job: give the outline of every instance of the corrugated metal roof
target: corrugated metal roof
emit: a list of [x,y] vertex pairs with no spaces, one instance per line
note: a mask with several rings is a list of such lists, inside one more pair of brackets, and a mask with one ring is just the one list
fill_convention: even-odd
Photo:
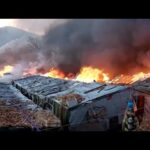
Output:
[[87,96],[85,97],[87,97],[84,102],[89,100],[96,99],[96,98],[104,96],[115,93],[116,92],[117,92],[127,89],[127,87],[123,86],[118,86],[108,85],[106,86],[105,86],[103,90],[97,90],[90,93],[86,94]]
[[[19,80],[14,81],[19,85],[27,90],[31,93],[35,93],[35,94],[43,96],[47,98],[51,98],[56,101],[60,103],[64,102],[64,98],[66,102],[67,101],[77,101],[75,102],[71,102],[71,103],[70,107],[69,104],[67,105],[69,108],[79,104],[79,103],[83,103],[88,101],[91,100],[97,99],[97,98],[127,89],[128,88],[127,86],[115,85],[108,85],[101,83],[94,82],[90,83],[87,83],[76,81],[50,78],[41,76],[34,76],[26,78]],[[83,97],[78,101],[77,97],[80,97],[78,96]]]
[[9,84],[0,83],[0,100],[14,100],[18,99],[22,101],[28,101],[29,99],[20,93],[20,91],[12,86],[13,85]]
[[150,96],[150,78],[147,78],[147,79],[140,81],[136,81],[138,82],[133,83],[133,85],[132,85],[135,90],[142,92],[146,94],[149,94]]

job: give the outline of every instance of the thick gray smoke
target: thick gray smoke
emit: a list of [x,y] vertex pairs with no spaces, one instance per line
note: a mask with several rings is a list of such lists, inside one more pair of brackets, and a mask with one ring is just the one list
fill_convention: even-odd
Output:
[[71,72],[74,73],[80,72],[79,71],[82,66],[89,65],[101,68],[105,71],[110,73],[111,72],[113,76],[121,74],[130,74],[134,73],[138,71],[148,71],[150,67],[149,59],[150,57],[150,19],[143,19],[139,20],[133,19],[87,19],[89,20],[83,19],[79,19],[77,20],[72,20],[64,24],[53,29],[48,31],[44,38],[45,45],[48,47],[46,51],[42,52],[46,55],[44,56],[49,56],[49,52],[57,50],[57,56],[55,61],[57,62],[59,68],[67,73]]
[[149,72],[150,68],[149,60],[150,56],[150,19],[84,19],[73,19],[65,22],[56,26],[50,27],[48,28],[46,25],[46,32],[44,36],[38,37],[37,41],[32,40],[29,42],[23,44],[21,48],[17,48],[20,44],[20,40],[14,44],[15,46],[6,46],[0,49],[0,60],[1,64],[10,64],[18,66],[26,66],[21,68],[26,68],[35,67],[37,70],[37,72],[46,72],[52,67],[57,67],[66,73],[66,75],[71,72],[75,74],[78,73],[81,67],[86,65],[101,68],[106,72],[111,73],[111,77],[122,74],[132,74],[141,71]]

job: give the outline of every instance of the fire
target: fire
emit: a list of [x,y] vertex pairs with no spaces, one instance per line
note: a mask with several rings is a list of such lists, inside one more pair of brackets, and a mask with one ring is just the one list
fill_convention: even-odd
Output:
[[[64,79],[68,80],[75,80],[83,82],[87,82],[87,83],[95,81],[97,82],[101,82],[117,84],[131,84],[137,81],[138,80],[146,79],[146,78],[150,77],[150,73],[147,73],[141,72],[131,75],[127,75],[121,74],[121,75],[116,77],[112,79],[109,75],[111,74],[111,72],[107,73],[105,72],[101,69],[90,66],[85,66],[81,68],[79,73],[75,74],[77,75],[71,73],[67,74],[66,74],[61,70],[57,68],[51,68],[48,72],[44,74],[40,74],[48,77]],[[24,71],[23,75],[27,76],[28,75],[32,75],[37,74],[37,69],[35,68],[28,68],[28,69]],[[3,70],[1,72],[0,70],[0,75],[1,77],[4,73],[11,72],[13,68],[12,66],[5,66]]]
[[110,82],[113,83],[117,84],[122,83],[127,84],[131,84],[139,80],[142,80],[147,78],[150,77],[150,73],[138,72],[140,73],[138,73],[131,75],[121,75],[117,77],[116,77]]
[[72,79],[84,82],[93,82],[94,80],[98,82],[100,82],[105,81],[105,82],[109,81],[109,78],[107,74],[105,73],[103,73],[103,71],[97,68],[89,67],[91,66],[85,66],[87,67],[82,67],[78,75],[76,76],[71,73],[70,73],[67,75],[66,75],[60,70],[55,68],[51,68],[49,72],[43,75],[46,76],[55,78],[68,79]]
[[3,70],[0,71],[0,76],[2,76],[6,73],[8,73],[12,71],[13,70],[13,66],[7,65],[8,66],[4,66]]
[[43,75],[46,76],[56,78],[62,78],[60,79],[66,78],[67,79],[67,77],[65,77],[64,73],[60,70],[55,68],[51,68],[49,72]]
[[128,75],[126,75],[120,74],[122,75],[118,76],[111,80],[111,83],[120,84],[121,83],[126,84],[130,84],[132,80],[132,76]]
[[150,73],[138,72],[140,73],[138,73],[134,75],[133,74],[132,81],[133,82],[134,82],[138,80],[142,80],[147,78],[150,77]]
[[107,81],[109,80],[109,76],[108,78],[107,74],[103,73],[103,71],[97,68],[89,67],[83,67],[82,69],[81,67],[80,73],[77,75],[76,80],[86,82],[93,82],[94,80],[98,82]]
[[[117,84],[132,84],[132,83],[137,81],[138,80],[146,79],[146,78],[150,77],[150,73],[147,73],[141,72],[131,75],[127,75],[121,74],[121,75],[116,77],[112,79],[109,75],[111,74],[111,72],[109,73],[104,72],[102,69],[96,68],[89,66],[85,66],[81,68],[79,73],[77,73],[77,75],[70,73],[66,75],[63,71],[57,68],[52,68],[45,74],[40,74],[48,77],[64,79],[69,80],[67,79],[73,80],[71,79],[83,82],[92,82],[94,81],[99,82],[103,82]],[[32,68],[27,70],[26,70],[23,75],[30,75],[37,74],[37,72],[36,68]],[[5,66],[3,70],[1,71],[0,72],[1,77],[4,73],[9,72],[12,70],[12,66]]]
[[108,75],[109,74],[103,73],[103,81],[108,82],[110,79]]

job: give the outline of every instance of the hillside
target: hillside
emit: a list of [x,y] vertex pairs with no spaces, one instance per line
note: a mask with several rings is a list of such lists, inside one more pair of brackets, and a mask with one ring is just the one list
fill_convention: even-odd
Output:
[[11,41],[12,40],[13,40],[26,36],[38,36],[34,34],[33,34],[17,28],[13,27],[1,27],[0,30],[0,46],[1,46]]
[[33,34],[29,32],[23,31],[23,30],[12,27],[3,27],[5,28],[0,28],[0,68],[1,68],[6,65],[16,65],[17,63],[21,63],[21,61],[29,63],[34,60],[38,57],[38,55],[37,51],[39,51],[42,46],[42,41],[40,36]]

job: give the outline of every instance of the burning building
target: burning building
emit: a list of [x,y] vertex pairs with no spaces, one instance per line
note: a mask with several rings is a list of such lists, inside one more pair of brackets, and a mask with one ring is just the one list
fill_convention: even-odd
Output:
[[[121,114],[120,109],[125,107],[126,102],[129,97],[130,90],[139,107],[140,100],[139,96],[144,95],[141,91],[141,87],[137,86],[131,90],[130,85],[141,78],[150,77],[149,69],[150,69],[149,61],[150,55],[150,28],[149,30],[150,23],[149,19],[85,19],[70,19],[72,20],[67,20],[62,24],[48,28],[43,35],[39,36],[31,34],[27,32],[15,30],[11,28],[0,29],[3,34],[0,34],[0,62],[0,80],[12,81],[12,77],[6,75],[6,73],[10,72],[14,75],[13,80],[19,77],[29,76],[29,77],[13,81],[13,85],[21,91],[26,96],[40,106],[44,108],[48,108],[61,119],[62,123],[71,128],[75,128],[78,123],[81,125],[86,119],[85,115],[89,118],[88,114],[88,107],[96,107],[93,112],[98,115],[100,104],[105,104],[106,115],[105,128],[111,125],[116,114]],[[114,98],[118,93],[122,93],[124,96]],[[113,95],[110,101],[106,101],[109,95]],[[115,121],[120,123],[120,118],[118,115],[118,119],[114,119]],[[46,77],[36,76],[30,76],[33,75],[41,75]],[[74,112],[81,115],[74,116]],[[144,96],[149,97],[146,91]],[[79,113],[83,111],[83,115]],[[114,108],[114,103],[117,108]],[[89,113],[91,115],[93,111]]]
[[32,76],[16,80],[13,81],[13,85],[18,89],[26,96],[31,99],[37,104],[42,107],[50,109],[57,117],[61,119],[63,127],[67,127],[69,130],[86,131],[90,130],[91,131],[95,130],[100,131],[107,130],[118,126],[122,121],[127,102],[130,97],[130,89],[128,86],[114,85],[106,85],[108,84],[94,82],[90,83],[68,80],[52,78],[40,76]]

